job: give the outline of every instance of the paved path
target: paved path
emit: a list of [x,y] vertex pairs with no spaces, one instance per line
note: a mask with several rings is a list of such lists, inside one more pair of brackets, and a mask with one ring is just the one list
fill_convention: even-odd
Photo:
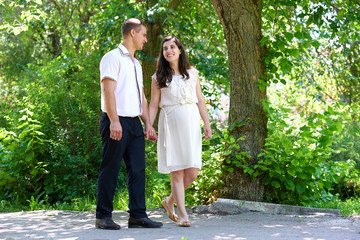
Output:
[[346,218],[324,213],[304,216],[296,215],[273,214],[257,212],[246,212],[235,215],[196,214],[189,210],[189,214],[192,225],[189,229],[178,227],[175,223],[168,219],[164,210],[159,208],[148,211],[150,218],[165,223],[161,229],[127,229],[128,214],[124,211],[115,211],[113,219],[120,224],[122,229],[117,231],[111,230],[102,230],[94,228],[94,212],[53,211],[43,211],[8,213],[0,213],[0,240],[31,239],[94,240],[167,240],[177,240],[185,239],[194,240],[209,239],[223,240],[234,239],[239,240],[288,239],[317,240],[360,240],[360,218]]

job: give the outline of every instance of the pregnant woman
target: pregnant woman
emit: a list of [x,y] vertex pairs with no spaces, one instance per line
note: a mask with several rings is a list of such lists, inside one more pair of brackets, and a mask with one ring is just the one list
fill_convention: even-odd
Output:
[[[149,110],[151,124],[153,124],[156,117],[158,108],[161,108],[158,124],[158,140],[157,144],[158,164],[158,171],[165,174],[170,173],[171,177],[171,187],[172,193],[168,198],[162,201],[162,205],[165,209],[169,217],[183,227],[190,227],[191,224],[185,209],[185,191],[197,177],[198,171],[201,167],[202,141],[200,123],[200,116],[204,123],[204,129],[205,139],[209,139],[212,135],[206,105],[201,91],[198,70],[190,66],[189,62],[182,44],[176,37],[168,36],[162,42],[156,72],[152,77],[151,100]],[[175,202],[176,202],[180,218],[175,214],[174,207]]]

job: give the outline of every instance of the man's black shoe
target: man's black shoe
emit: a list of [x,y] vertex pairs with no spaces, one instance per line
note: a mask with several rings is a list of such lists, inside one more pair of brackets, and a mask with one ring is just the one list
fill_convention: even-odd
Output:
[[102,219],[96,219],[96,221],[95,225],[97,228],[111,230],[119,230],[121,228],[120,225],[116,224],[111,218],[104,218]]
[[155,222],[151,220],[148,218],[136,218],[130,217],[128,223],[128,227],[131,228],[160,228],[163,224],[160,222]]

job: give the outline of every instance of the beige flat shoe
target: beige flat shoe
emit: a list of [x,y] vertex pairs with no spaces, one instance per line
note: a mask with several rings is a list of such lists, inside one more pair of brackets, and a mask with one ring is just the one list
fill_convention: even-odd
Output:
[[166,202],[166,199],[162,201],[161,204],[166,211],[169,218],[175,222],[178,222],[178,216],[174,213],[176,212],[170,212],[169,208]]
[[189,221],[184,221],[180,220],[178,223],[179,226],[182,227],[190,227],[191,226],[191,222]]

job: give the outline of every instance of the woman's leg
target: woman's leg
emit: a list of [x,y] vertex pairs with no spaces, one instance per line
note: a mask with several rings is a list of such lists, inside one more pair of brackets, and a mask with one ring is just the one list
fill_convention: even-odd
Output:
[[173,207],[174,202],[176,202],[179,213],[181,220],[185,221],[189,221],[188,216],[186,212],[185,205],[185,191],[197,177],[198,169],[196,168],[191,168],[187,169],[173,172],[171,172],[171,185],[172,193],[168,199],[168,206],[172,206]]
[[181,170],[177,171],[171,172],[171,184],[172,194],[171,194],[175,200],[179,214],[181,219],[187,219],[187,214],[185,208],[185,195],[184,190],[185,192],[184,183],[184,170]]
[[[189,187],[196,178],[198,173],[198,168],[189,168],[184,170],[184,180],[183,178],[184,186],[184,191]],[[166,200],[166,202],[169,207],[170,211],[174,212],[174,205],[176,201],[175,200],[173,193],[171,193],[171,194]]]
[[189,168],[184,170],[184,189],[186,190],[192,183],[197,177],[198,172],[198,168]]

